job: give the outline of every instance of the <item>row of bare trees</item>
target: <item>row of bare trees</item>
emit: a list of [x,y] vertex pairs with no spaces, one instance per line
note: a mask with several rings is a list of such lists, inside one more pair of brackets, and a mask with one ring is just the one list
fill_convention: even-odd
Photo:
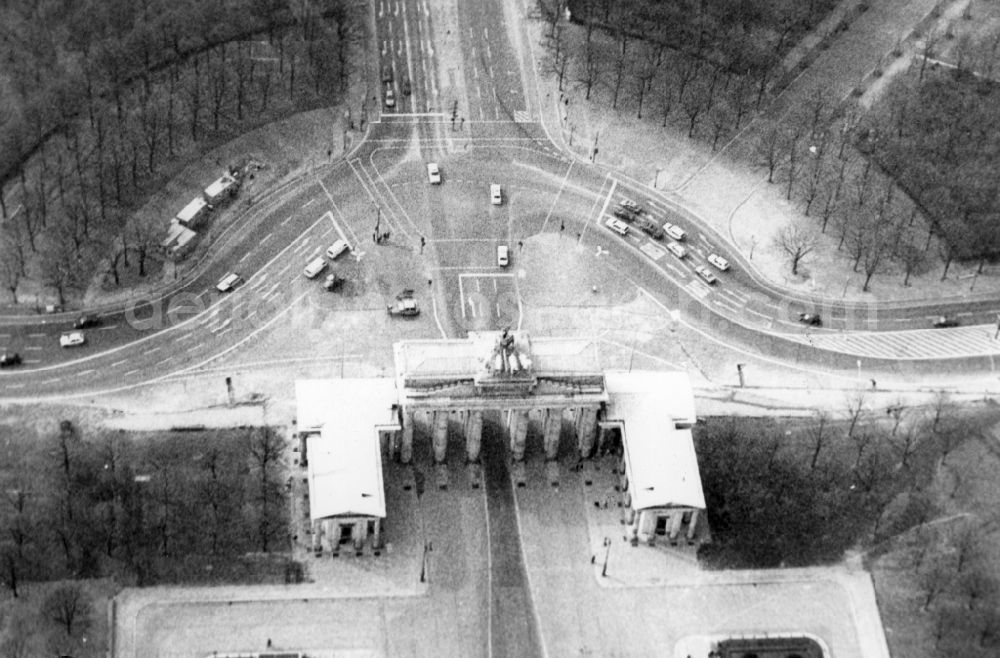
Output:
[[[298,3],[153,2],[140,13],[129,5],[122,14],[86,16],[85,27],[71,39],[67,62],[44,57],[48,51],[14,39],[42,25],[56,38],[69,24],[43,10],[20,15],[14,6],[3,9],[19,28],[2,33],[14,49],[13,86],[18,92],[16,111],[0,128],[0,282],[16,304],[20,284],[30,277],[52,290],[61,304],[68,295],[85,287],[100,263],[118,284],[120,268],[134,258],[141,277],[146,273],[147,259],[155,253],[166,217],[154,222],[131,213],[178,163],[223,138],[287,113],[337,100],[347,89],[363,32],[363,9],[344,0],[331,3],[309,1]],[[83,16],[63,16],[64,21],[83,20]]]

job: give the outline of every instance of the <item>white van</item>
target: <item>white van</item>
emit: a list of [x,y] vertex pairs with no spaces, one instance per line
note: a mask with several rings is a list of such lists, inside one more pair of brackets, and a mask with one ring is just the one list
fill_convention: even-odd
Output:
[[326,267],[327,265],[326,261],[321,257],[317,257],[304,268],[304,274],[307,278],[312,279],[319,275]]
[[490,184],[490,197],[492,205],[502,205],[502,199],[501,186],[498,184]]
[[497,245],[497,262],[498,266],[503,267],[507,267],[509,263],[509,250],[508,245]]
[[221,292],[231,292],[241,280],[240,274],[230,273],[221,279],[217,285],[217,290]]
[[347,242],[343,239],[339,239],[331,245],[326,251],[326,255],[329,259],[333,260],[350,248]]

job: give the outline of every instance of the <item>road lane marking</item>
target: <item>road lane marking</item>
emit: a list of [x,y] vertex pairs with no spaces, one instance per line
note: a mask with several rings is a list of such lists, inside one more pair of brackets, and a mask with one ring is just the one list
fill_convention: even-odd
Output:
[[111,364],[112,369],[113,368],[119,366],[127,362],[128,360],[129,359],[124,359],[115,362]]
[[262,245],[268,240],[272,237],[273,233],[272,231],[272,233],[268,233],[264,238],[260,240],[259,245]]
[[287,223],[293,219],[294,215],[292,215],[287,218],[280,223],[281,226],[285,226]]
[[314,202],[315,200],[315,198],[309,199],[306,203],[302,205],[302,208],[304,208],[308,206]]
[[27,346],[23,349],[30,351],[39,351],[43,349],[43,347],[41,346]]
[[89,369],[87,370],[81,371],[77,373],[76,372],[76,376],[83,376],[91,374],[96,371],[93,369]]
[[119,325],[115,324],[114,325],[110,325],[98,327],[96,329],[100,331],[107,331],[116,329]]
[[28,334],[28,338],[42,338],[47,336],[47,334],[45,333],[31,333],[33,334]]
[[7,384],[6,387],[9,388],[22,388],[26,385],[23,383],[18,383],[16,384]]
[[242,263],[248,258],[249,258],[252,252],[249,251],[243,255],[239,260],[238,263]]

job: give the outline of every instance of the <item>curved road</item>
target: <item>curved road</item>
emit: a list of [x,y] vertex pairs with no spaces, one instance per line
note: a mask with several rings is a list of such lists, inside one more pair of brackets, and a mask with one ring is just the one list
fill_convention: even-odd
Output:
[[[375,4],[380,91],[392,88],[399,102],[370,125],[364,140],[346,158],[276,190],[239,218],[238,223],[221,237],[195,275],[152,299],[101,312],[101,324],[86,331],[86,345],[60,350],[57,337],[70,328],[72,316],[5,318],[0,325],[0,352],[20,352],[25,364],[0,371],[1,394],[13,398],[129,386],[204,365],[302,306],[334,310],[343,304],[301,276],[301,267],[339,237],[356,247],[335,266],[349,274],[364,269],[376,212],[395,243],[434,262],[446,324],[466,329],[498,327],[519,320],[515,245],[538,233],[557,232],[598,254],[610,254],[616,268],[695,324],[723,330],[732,340],[753,343],[762,353],[847,368],[860,353],[873,365],[955,358],[986,364],[997,351],[987,326],[928,331],[930,318],[954,312],[965,325],[994,322],[1000,304],[986,296],[965,300],[867,304],[823,299],[786,291],[760,278],[726,240],[685,209],[681,200],[667,197],[614,172],[567,157],[550,140],[529,99],[523,73],[534,68],[511,45],[518,40],[501,2],[461,3],[438,23],[423,0],[394,0]],[[677,223],[687,231],[688,257],[680,260],[634,226],[621,238],[603,225],[624,198],[637,201],[653,221]],[[712,252],[725,256],[734,266],[710,287],[693,270]],[[214,285],[230,270],[241,274],[246,282],[231,294],[218,294]],[[495,245],[511,245],[513,265],[507,272],[495,267]],[[444,183],[433,187],[426,181],[425,162],[439,162]],[[490,182],[504,185],[505,205],[492,207],[487,197]],[[823,328],[804,327],[795,320],[800,312],[821,313]],[[377,314],[385,301],[362,297],[369,310]],[[460,66],[443,56],[458,54]]]

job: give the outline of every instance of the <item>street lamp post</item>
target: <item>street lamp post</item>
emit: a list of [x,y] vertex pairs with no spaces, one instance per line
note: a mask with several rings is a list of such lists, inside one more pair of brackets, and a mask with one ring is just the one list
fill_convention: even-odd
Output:
[[606,549],[606,551],[603,563],[601,575],[602,577],[606,577],[611,544],[611,538],[605,537],[603,541],[603,545]]

